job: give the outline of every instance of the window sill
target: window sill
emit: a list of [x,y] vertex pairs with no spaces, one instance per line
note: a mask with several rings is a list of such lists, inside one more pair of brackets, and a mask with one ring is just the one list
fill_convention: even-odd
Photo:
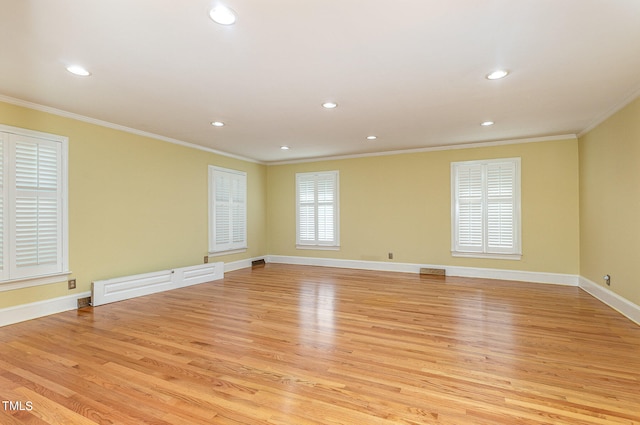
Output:
[[460,252],[452,251],[451,253],[453,257],[475,258],[488,259],[516,260],[515,261],[521,260],[523,254],[509,254],[491,253],[469,252]]
[[247,248],[238,248],[240,249],[236,249],[224,251],[219,251],[209,252],[208,255],[210,257],[222,256],[227,255],[239,253],[243,253],[247,251]]
[[54,274],[32,277],[28,277],[17,279],[2,281],[0,281],[0,292],[20,289],[29,287],[38,286],[49,284],[65,282],[72,273],[69,271]]
[[317,245],[311,245],[297,244],[295,249],[310,250],[321,250],[334,251],[338,251],[340,250],[340,246]]

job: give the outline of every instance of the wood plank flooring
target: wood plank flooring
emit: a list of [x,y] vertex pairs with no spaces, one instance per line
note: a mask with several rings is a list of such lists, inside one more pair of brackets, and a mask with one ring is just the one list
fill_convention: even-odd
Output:
[[227,273],[224,280],[93,308],[74,311],[0,328],[0,424],[155,424],[294,424],[298,425],[343,424],[640,424],[640,327],[577,288],[535,284],[340,269],[269,264],[264,267]]

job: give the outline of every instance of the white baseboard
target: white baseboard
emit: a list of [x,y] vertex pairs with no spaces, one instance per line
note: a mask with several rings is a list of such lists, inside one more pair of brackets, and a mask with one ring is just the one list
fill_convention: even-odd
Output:
[[419,273],[421,268],[434,268],[445,269],[447,276],[471,277],[519,281],[572,286],[578,286],[578,276],[566,274],[523,271],[499,269],[478,268],[424,264],[353,260],[347,260],[324,258],[270,255],[266,257],[267,262],[288,264],[320,266],[395,272]]
[[491,279],[507,280],[548,284],[552,284],[568,286],[578,286],[578,275],[556,273],[538,272],[500,269],[463,267],[455,266],[445,266],[447,275],[463,277],[469,277]]
[[91,292],[84,292],[77,294],[71,295],[52,299],[21,305],[0,309],[0,327],[59,313],[72,310],[77,309],[77,300],[81,298],[91,297]]
[[[573,286],[577,286],[633,321],[640,325],[640,307],[608,289],[593,282],[581,276],[565,274],[464,267],[446,266],[422,264],[382,262],[376,261],[346,260],[290,256],[270,255],[241,260],[224,264],[224,271],[228,272],[251,267],[251,261],[263,258],[269,263],[277,263],[384,271],[412,273],[419,273],[420,268],[444,268],[447,275],[453,276],[498,279]],[[77,299],[91,296],[91,291],[68,296],[0,309],[0,327],[70,310],[77,309]]]
[[267,262],[289,264],[332,267],[359,269],[395,272],[419,273],[420,268],[434,268],[445,269],[447,276],[453,276],[479,278],[507,280],[570,286],[578,286],[585,291],[631,320],[640,325],[640,307],[606,288],[578,275],[497,269],[419,264],[352,260],[272,255],[266,257]]
[[224,264],[224,269],[225,273],[241,269],[248,268],[252,267],[252,261],[260,259],[265,259],[266,261],[267,256],[260,256],[236,261],[227,263]]
[[579,281],[579,287],[597,299],[620,313],[636,323],[640,326],[640,306],[637,305],[622,297],[605,287],[597,284],[587,278],[580,276]]

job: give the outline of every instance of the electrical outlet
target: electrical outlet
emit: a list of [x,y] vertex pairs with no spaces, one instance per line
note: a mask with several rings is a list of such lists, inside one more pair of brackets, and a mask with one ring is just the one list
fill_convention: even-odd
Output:
[[393,254],[394,253],[390,252],[388,254],[388,259],[393,259]]
[[69,280],[68,281],[68,288],[69,290],[77,288],[76,287],[76,279],[71,279]]
[[611,284],[611,279],[610,275],[606,274],[603,278],[604,279],[607,286],[610,286]]
[[209,256],[207,255],[205,256],[204,257],[204,262],[206,265],[209,261]]

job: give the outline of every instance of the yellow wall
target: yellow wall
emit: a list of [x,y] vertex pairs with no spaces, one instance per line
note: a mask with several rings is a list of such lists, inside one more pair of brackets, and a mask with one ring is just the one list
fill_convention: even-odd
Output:
[[579,139],[581,246],[581,275],[600,285],[604,285],[603,275],[611,274],[611,290],[635,304],[640,305],[640,262],[638,256],[640,252],[640,97]]
[[0,308],[68,295],[90,290],[90,281],[202,263],[208,249],[208,165],[216,165],[248,172],[248,252],[220,257],[212,257],[211,261],[233,261],[266,254],[266,166],[243,161],[46,113],[0,102],[0,124],[61,135],[69,137],[69,260],[72,277],[77,278],[77,289],[69,292],[66,282],[11,291],[0,292]]
[[[602,274],[612,275],[612,291],[640,305],[640,264],[635,258],[640,249],[640,181],[637,170],[640,163],[640,98],[577,141],[573,139],[475,148],[459,149],[270,166],[243,161],[47,113],[0,102],[0,124],[68,136],[69,144],[70,267],[79,285],[75,291],[66,290],[66,282],[0,293],[0,308],[88,291],[93,280],[201,263],[207,249],[207,166],[211,164],[248,172],[248,252],[211,259],[227,262],[270,254],[279,255],[491,268],[581,275],[602,285]],[[515,156],[522,158],[522,221],[523,257],[521,261],[456,258],[450,255],[450,162]],[[340,170],[341,251],[296,250],[295,245],[295,173],[318,170]],[[387,252],[394,252],[394,260],[387,260]]]
[[[556,273],[579,274],[578,152],[576,139],[465,149],[461,149],[272,166],[268,167],[268,252],[273,255],[299,256],[475,267]],[[451,233],[450,162],[502,157],[522,157],[522,226],[523,256],[521,261],[456,258],[451,256]],[[297,250],[295,246],[295,173],[321,170],[340,170],[340,251]],[[394,260],[387,260],[387,252],[394,252]]]

